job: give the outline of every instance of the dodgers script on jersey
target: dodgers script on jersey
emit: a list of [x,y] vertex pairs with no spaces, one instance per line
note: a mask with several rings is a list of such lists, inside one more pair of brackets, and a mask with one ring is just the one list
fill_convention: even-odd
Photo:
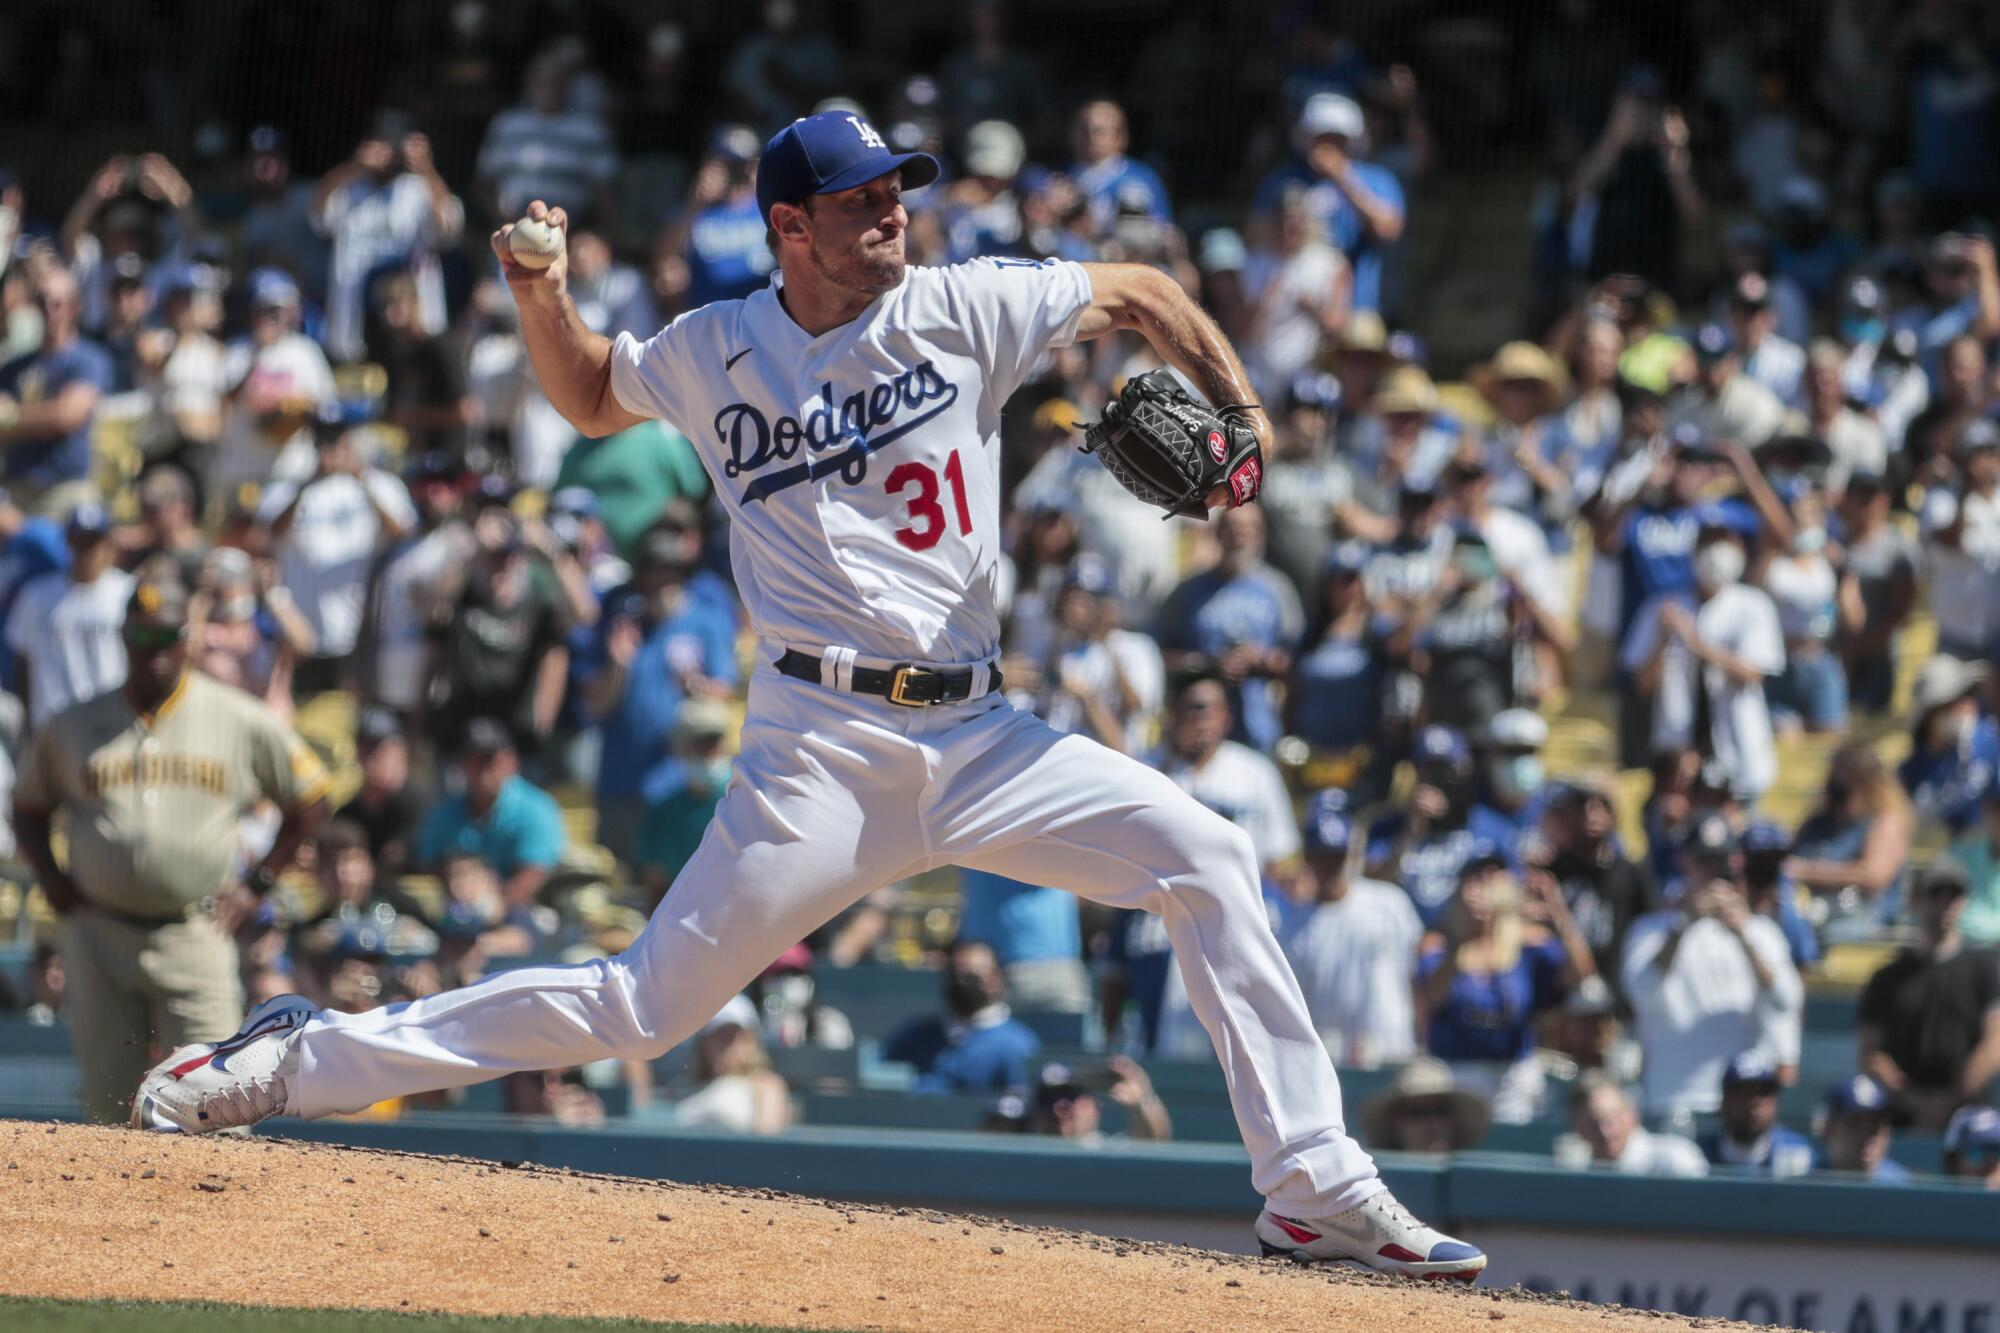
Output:
[[645,343],[621,334],[612,353],[611,390],[628,411],[667,420],[693,441],[732,518],[732,563],[753,626],[768,643],[807,647],[840,644],[881,659],[974,664],[997,655],[1001,628],[998,602],[1000,410],[1046,349],[1070,343],[1093,295],[1085,269],[1071,262],[981,259],[948,268],[916,267],[854,320],[815,338],[796,325],[777,297],[782,278],[745,299],[719,302],[685,314]]

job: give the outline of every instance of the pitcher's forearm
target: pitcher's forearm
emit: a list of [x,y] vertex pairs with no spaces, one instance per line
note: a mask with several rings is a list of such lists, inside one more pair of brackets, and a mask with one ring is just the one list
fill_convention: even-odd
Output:
[[542,391],[552,406],[582,434],[593,437],[611,434],[643,419],[620,408],[610,390],[611,339],[590,330],[581,319],[573,302],[565,294],[539,301],[520,303],[521,332]]

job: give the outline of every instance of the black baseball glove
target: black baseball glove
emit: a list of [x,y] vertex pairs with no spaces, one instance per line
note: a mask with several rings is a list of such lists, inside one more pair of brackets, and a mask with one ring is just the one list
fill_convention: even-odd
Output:
[[1164,509],[1167,517],[1178,514],[1205,520],[1208,512],[1205,497],[1219,485],[1228,485],[1230,508],[1254,500],[1261,485],[1263,467],[1259,438],[1246,419],[1244,404],[1213,410],[1192,397],[1168,369],[1160,369],[1129,378],[1118,399],[1108,405],[1102,420],[1087,428],[1083,452],[1096,455],[1121,485],[1142,502]]

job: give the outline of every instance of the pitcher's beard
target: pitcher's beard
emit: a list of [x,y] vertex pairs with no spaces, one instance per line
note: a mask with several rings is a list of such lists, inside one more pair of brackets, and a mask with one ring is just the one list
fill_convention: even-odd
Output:
[[811,260],[816,270],[830,282],[844,289],[876,296],[893,289],[903,281],[905,265],[903,244],[882,243],[872,247],[858,245],[852,251],[837,255],[828,255],[815,247],[811,252]]

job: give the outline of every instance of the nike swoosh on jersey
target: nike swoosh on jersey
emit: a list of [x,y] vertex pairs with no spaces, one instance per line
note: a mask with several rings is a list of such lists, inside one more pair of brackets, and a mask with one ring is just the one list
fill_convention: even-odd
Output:
[[750,353],[755,348],[746,348],[732,356],[727,358],[725,362],[725,372],[731,370],[735,364]]

